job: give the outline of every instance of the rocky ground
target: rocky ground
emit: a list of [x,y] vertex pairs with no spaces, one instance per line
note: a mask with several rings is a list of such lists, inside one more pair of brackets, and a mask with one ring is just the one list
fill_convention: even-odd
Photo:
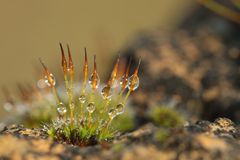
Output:
[[154,160],[158,159],[165,160],[173,160],[177,159],[182,160],[197,160],[202,159],[206,160],[215,159],[223,160],[240,159],[240,157],[238,153],[240,149],[240,126],[235,125],[232,121],[226,118],[217,118],[214,122],[204,121],[200,121],[193,124],[186,124],[185,126],[173,129],[159,128],[150,123],[132,132],[124,134],[118,137],[111,143],[102,144],[86,147],[81,147],[57,143],[47,137],[43,131],[39,129],[28,129],[21,126],[13,125],[4,128],[4,129],[0,134],[0,159],[24,159],[28,160],[35,159],[96,159],[94,160],[103,159],[112,159],[114,160],[119,159],[130,160],[134,159],[145,160],[145,159]]

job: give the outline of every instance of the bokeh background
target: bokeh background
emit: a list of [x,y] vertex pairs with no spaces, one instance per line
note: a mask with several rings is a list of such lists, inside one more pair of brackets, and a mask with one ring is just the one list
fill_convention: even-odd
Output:
[[[159,28],[166,30],[172,30],[181,20],[194,6],[194,2],[190,0],[174,1],[163,0],[139,1],[136,0],[130,1],[125,0],[121,1],[114,1],[109,0],[99,1],[90,1],[74,0],[70,1],[56,0],[50,0],[34,1],[30,0],[16,1],[0,0],[0,17],[1,21],[0,34],[0,46],[1,50],[0,57],[0,71],[1,75],[0,82],[0,86],[5,86],[15,93],[17,83],[35,83],[38,77],[37,68],[40,67],[38,59],[40,56],[53,71],[57,70],[60,63],[59,49],[58,42],[69,43],[72,50],[76,68],[81,70],[81,66],[83,53],[83,48],[86,46],[90,55],[97,54],[100,71],[104,71],[108,66],[107,63],[113,58],[113,54],[118,53],[123,46],[136,34],[142,30],[149,30]],[[5,100],[1,93],[0,100],[1,105]]]
[[[79,81],[83,58],[83,48],[87,47],[91,62],[93,54],[96,54],[101,80],[106,78],[113,64],[114,60],[119,53],[123,55],[123,59],[133,56],[137,61],[137,57],[142,56],[143,62],[141,73],[142,84],[138,95],[133,98],[138,105],[144,108],[161,103],[171,103],[176,102],[189,109],[193,113],[201,113],[201,118],[212,119],[219,116],[240,117],[240,111],[237,107],[240,103],[240,82],[240,68],[239,33],[240,15],[239,11],[240,5],[238,0],[200,0],[196,1],[190,0],[160,0],[142,1],[132,0],[112,1],[108,0],[100,1],[90,1],[74,0],[70,1],[56,0],[49,1],[45,0],[37,1],[26,0],[22,1],[14,1],[0,0],[0,17],[1,21],[0,32],[0,45],[1,49],[0,58],[0,86],[7,88],[12,95],[19,96],[18,84],[35,84],[41,76],[41,67],[38,59],[41,58],[58,78],[61,76],[59,42],[70,45],[73,55],[76,71],[75,81]],[[4,94],[0,95],[0,104],[4,104],[5,100]],[[4,116],[7,113],[1,110],[0,115]],[[223,109],[215,115],[218,110],[217,106]],[[148,96],[155,97],[149,102]],[[208,109],[213,110],[208,113]]]

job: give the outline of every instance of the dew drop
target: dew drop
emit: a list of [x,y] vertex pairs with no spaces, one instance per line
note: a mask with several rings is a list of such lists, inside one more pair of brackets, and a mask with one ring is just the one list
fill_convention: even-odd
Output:
[[111,87],[110,86],[107,86],[103,87],[103,88],[101,92],[101,96],[102,94],[103,99],[111,99],[112,95],[113,95],[113,91]]
[[8,112],[11,112],[13,108],[13,105],[11,103],[7,102],[3,105],[4,110]]
[[[92,89],[93,88],[97,89],[98,88],[100,83],[100,79],[97,73],[96,78],[95,78],[93,73],[90,77],[88,82]],[[94,85],[94,86],[93,87],[93,85]]]
[[45,88],[47,86],[45,82],[45,79],[39,79],[37,82],[37,87],[41,89]]
[[86,96],[84,95],[80,95],[79,100],[80,103],[83,104],[86,102]]
[[52,87],[50,86],[55,86],[56,82],[56,80],[53,74],[51,72],[50,77],[51,78],[48,78],[47,74],[44,78],[45,83],[49,86]]
[[108,116],[112,119],[116,117],[117,114],[115,109],[113,108],[111,108],[108,112]]
[[139,80],[138,76],[135,76],[133,75],[129,78],[128,83],[128,88],[129,90],[133,90],[133,91],[137,89],[139,86]]
[[121,103],[119,103],[116,107],[116,114],[119,115],[123,113],[124,113],[124,105]]
[[89,113],[93,113],[95,109],[95,105],[94,102],[90,102],[87,106],[87,110]]
[[65,106],[61,101],[57,106],[57,110],[60,116],[64,116],[66,114],[67,110]]
[[[122,76],[121,81],[120,79],[120,84],[123,89],[125,89],[127,88],[128,80],[125,76]],[[126,83],[127,81],[127,85]],[[123,86],[124,85],[126,86]],[[125,88],[123,88],[123,87],[124,87]]]

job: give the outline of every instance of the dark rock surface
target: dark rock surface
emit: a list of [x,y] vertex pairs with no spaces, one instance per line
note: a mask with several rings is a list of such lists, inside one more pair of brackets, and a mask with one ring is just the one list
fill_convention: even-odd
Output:
[[133,57],[133,65],[136,66],[139,58],[141,57],[142,61],[140,69],[140,89],[134,93],[133,101],[136,105],[140,116],[144,114],[147,108],[162,104],[175,105],[187,112],[194,119],[202,119],[213,120],[221,116],[230,118],[237,122],[240,118],[240,111],[239,107],[240,103],[240,54],[239,41],[233,40],[229,40],[224,36],[217,34],[215,30],[211,30],[209,26],[200,26],[190,30],[184,29],[179,29],[171,34],[167,34],[161,31],[145,32],[141,33],[138,37],[130,42],[123,53],[122,57],[123,61]]
[[[85,147],[81,147],[57,143],[48,138],[42,130],[36,129],[27,129],[21,126],[14,125],[6,127],[0,134],[0,159],[81,159],[119,159],[130,160],[135,159],[142,160],[146,159],[153,160],[157,159],[168,160],[173,160],[177,159],[184,160],[195,160],[202,159],[206,160],[210,159],[229,160],[240,159],[240,157],[238,153],[240,149],[240,128],[227,118],[218,118],[212,123],[208,121],[199,121],[194,124],[189,124],[183,127],[171,129],[161,128],[160,133],[158,128],[150,123],[130,133],[124,134],[115,139],[112,143]],[[168,133],[166,137],[160,141],[156,138],[156,134],[160,134],[166,130],[168,130]]]

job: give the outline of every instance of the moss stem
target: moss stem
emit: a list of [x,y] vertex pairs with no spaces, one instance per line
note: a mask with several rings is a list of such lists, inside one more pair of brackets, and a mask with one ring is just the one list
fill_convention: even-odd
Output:
[[52,88],[52,92],[54,96],[57,103],[58,105],[60,102],[60,101],[55,87],[53,85]]
[[127,94],[124,99],[123,101],[123,105],[125,105],[126,102],[132,91],[130,90],[128,90]]

